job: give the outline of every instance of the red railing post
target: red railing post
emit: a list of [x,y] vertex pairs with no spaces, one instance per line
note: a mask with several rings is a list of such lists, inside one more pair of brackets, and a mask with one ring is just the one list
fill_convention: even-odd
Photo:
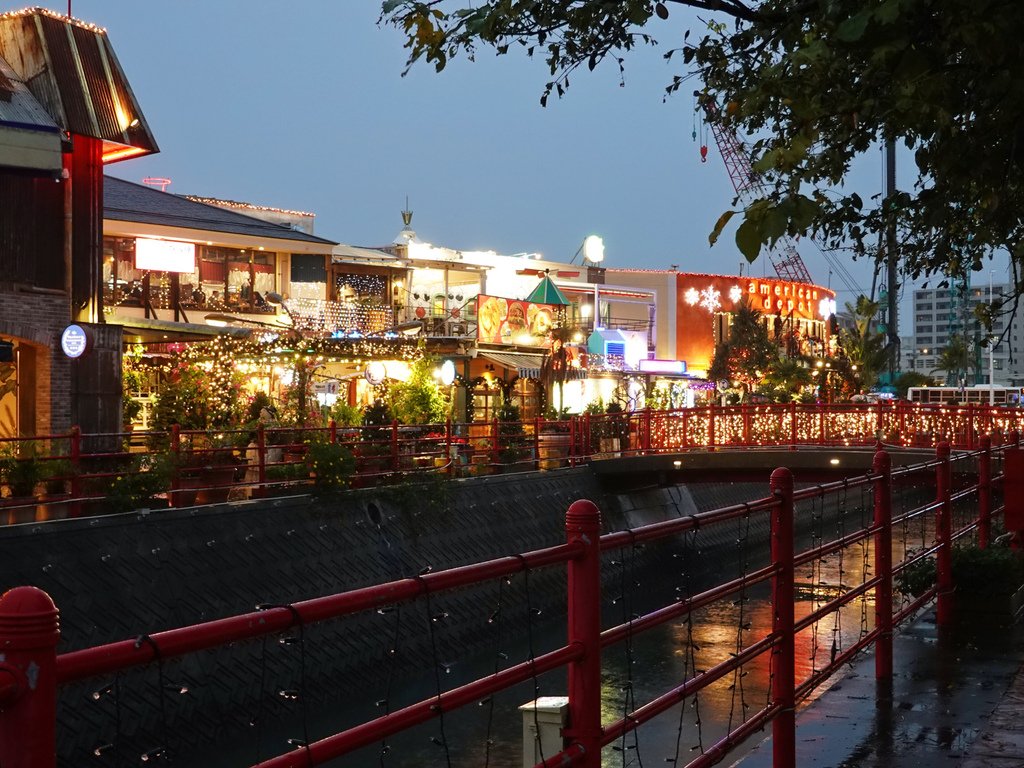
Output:
[[337,422],[333,419],[329,419],[329,441],[332,445],[337,443]]
[[819,401],[818,406],[819,428],[819,445],[826,445],[826,427],[825,408],[825,404]]
[[751,446],[751,419],[749,405],[743,402],[740,407],[741,412],[742,432],[742,442],[744,446]]
[[991,435],[985,434],[980,437],[981,451],[978,461],[978,493],[979,515],[978,542],[981,549],[988,548],[991,537],[992,487],[991,456]]
[[266,492],[267,469],[266,462],[267,457],[266,450],[266,429],[265,424],[260,423],[257,428],[257,477],[259,485],[257,496],[261,498],[265,496]]
[[790,450],[796,450],[799,442],[798,404],[795,401],[790,404]]
[[569,466],[576,467],[576,461],[577,449],[576,445],[578,432],[578,420],[575,415],[569,417]]
[[71,466],[70,491],[72,499],[69,506],[69,515],[75,519],[81,515],[82,502],[81,504],[82,490],[81,441],[81,429],[78,425],[71,427],[70,438],[69,455]]
[[171,507],[177,507],[181,505],[181,500],[179,491],[181,486],[180,476],[181,456],[180,426],[176,424],[171,425],[170,440],[170,446],[173,457],[173,465],[171,471],[170,491],[171,501]]
[[540,468],[540,441],[541,419],[538,415],[534,420],[534,433],[533,437],[534,447],[534,469],[539,472]]
[[500,466],[500,450],[499,439],[500,441],[499,424],[497,418],[492,418],[492,466],[495,471],[499,471],[498,467]]
[[[679,446],[671,446],[670,449],[673,450],[684,449],[688,447],[689,423],[689,408],[682,408],[682,437]],[[667,437],[667,418],[664,416],[666,422],[664,432]]]
[[396,472],[400,470],[399,445],[398,420],[394,419],[391,424],[390,441],[392,470]]
[[645,408],[643,416],[644,432],[642,445],[645,452],[648,453],[652,450],[652,418],[650,408]]
[[59,614],[50,596],[36,587],[23,586],[11,589],[0,597],[0,648],[3,652],[0,664],[0,764],[5,768],[53,768],[56,764],[56,650],[59,638]]
[[881,442],[884,438],[885,430],[885,420],[884,401],[880,400],[874,404],[874,406],[876,413],[876,440]]
[[452,450],[452,421],[450,416],[446,417],[445,432],[445,459],[447,470],[447,474],[451,477],[454,473],[454,458]]
[[589,459],[593,452],[591,422],[591,414],[588,412],[583,415],[584,421],[584,454],[585,458]]
[[974,441],[975,432],[974,427],[977,416],[977,409],[973,403],[967,403],[967,413],[965,429],[966,437],[966,445],[968,450],[973,450],[975,447],[975,439]]
[[936,499],[938,506],[936,524],[936,536],[939,546],[936,557],[937,573],[937,606],[936,619],[938,626],[951,624],[953,614],[952,541],[950,444],[944,441],[937,444],[936,453],[939,464],[936,468]]
[[794,619],[794,524],[793,475],[789,469],[779,467],[771,474],[770,489],[778,501],[771,514],[771,559],[776,568],[772,581],[772,629],[776,639],[773,654],[771,693],[773,702],[780,710],[773,722],[772,738],[773,746],[773,768],[795,768],[795,642]]
[[583,655],[568,666],[569,725],[563,735],[582,747],[583,757],[578,764],[586,768],[601,768],[601,697],[600,612],[601,586],[599,541],[601,522],[600,511],[592,501],[578,500],[571,504],[566,515],[567,543],[582,543],[584,550],[581,556],[568,561],[568,644],[581,646]]
[[874,455],[872,470],[875,475],[874,486],[874,564],[875,574],[880,580],[875,592],[875,625],[879,631],[879,638],[876,645],[875,662],[875,674],[877,680],[891,680],[893,672],[892,532],[891,528],[892,510],[891,458],[887,451],[879,450]]
[[715,424],[716,418],[716,410],[715,405],[712,401],[708,407],[708,451],[715,451],[716,437],[716,428]]

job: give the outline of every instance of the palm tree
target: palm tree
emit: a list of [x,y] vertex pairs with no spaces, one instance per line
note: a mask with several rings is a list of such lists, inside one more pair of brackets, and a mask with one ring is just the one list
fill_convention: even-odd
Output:
[[939,355],[937,368],[932,369],[931,373],[941,371],[945,373],[945,381],[947,386],[959,386],[966,382],[966,377],[974,359],[974,354],[971,343],[961,334],[953,334]]
[[887,355],[884,335],[874,330],[873,322],[881,307],[880,302],[871,301],[868,297],[860,295],[854,304],[846,303],[846,309],[853,319],[853,329],[840,329],[838,342],[845,362],[839,369],[847,384],[854,394],[861,389],[868,389],[875,384],[881,371],[885,369],[887,362]]

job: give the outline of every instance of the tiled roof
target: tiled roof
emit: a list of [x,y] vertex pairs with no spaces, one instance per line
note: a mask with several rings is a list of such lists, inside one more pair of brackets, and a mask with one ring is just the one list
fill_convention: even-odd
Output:
[[104,219],[151,224],[241,235],[316,243],[332,247],[338,243],[219,207],[191,201],[184,197],[110,176],[104,176]]

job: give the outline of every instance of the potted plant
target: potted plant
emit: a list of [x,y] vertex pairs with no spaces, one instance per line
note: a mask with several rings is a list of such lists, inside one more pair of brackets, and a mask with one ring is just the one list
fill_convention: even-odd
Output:
[[106,488],[103,506],[105,512],[112,513],[130,512],[139,509],[164,507],[167,503],[165,499],[157,498],[159,494],[165,493],[170,487],[175,464],[174,459],[168,455],[134,456],[128,465],[110,479]]
[[540,433],[538,437],[538,469],[548,470],[566,466],[571,442],[569,414],[567,409],[557,410],[549,407],[540,426]]
[[309,444],[305,456],[305,466],[307,470],[307,477],[312,477],[314,482],[314,492],[318,494],[334,493],[349,488],[356,468],[355,457],[349,449],[337,443],[314,441]]
[[[985,549],[972,546],[957,547],[952,550],[952,572],[957,614],[974,618],[986,617],[1002,621],[1013,621],[1024,608],[1024,554],[1006,546],[1001,537],[996,544]],[[936,582],[936,564],[934,558],[926,558],[915,563],[897,576],[895,586],[898,591],[915,597],[923,593]]]
[[530,441],[523,428],[519,407],[506,399],[496,411],[495,415],[498,422],[498,462],[508,471],[515,471],[524,468],[516,466],[530,455],[530,451],[528,445]]

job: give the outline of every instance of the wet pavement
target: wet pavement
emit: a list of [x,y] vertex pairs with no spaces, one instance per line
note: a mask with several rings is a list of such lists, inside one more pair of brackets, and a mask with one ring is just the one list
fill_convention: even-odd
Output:
[[[864,657],[835,678],[830,689],[797,713],[797,767],[802,768],[884,768],[910,766],[956,766],[964,768],[1007,768],[1024,765],[1024,631],[1021,623],[1005,627],[989,619],[968,619],[949,630],[936,628],[933,607],[897,635],[894,641],[895,672],[890,695],[875,683],[873,653]],[[757,745],[746,757],[732,764],[743,768],[771,768],[771,738]]]

